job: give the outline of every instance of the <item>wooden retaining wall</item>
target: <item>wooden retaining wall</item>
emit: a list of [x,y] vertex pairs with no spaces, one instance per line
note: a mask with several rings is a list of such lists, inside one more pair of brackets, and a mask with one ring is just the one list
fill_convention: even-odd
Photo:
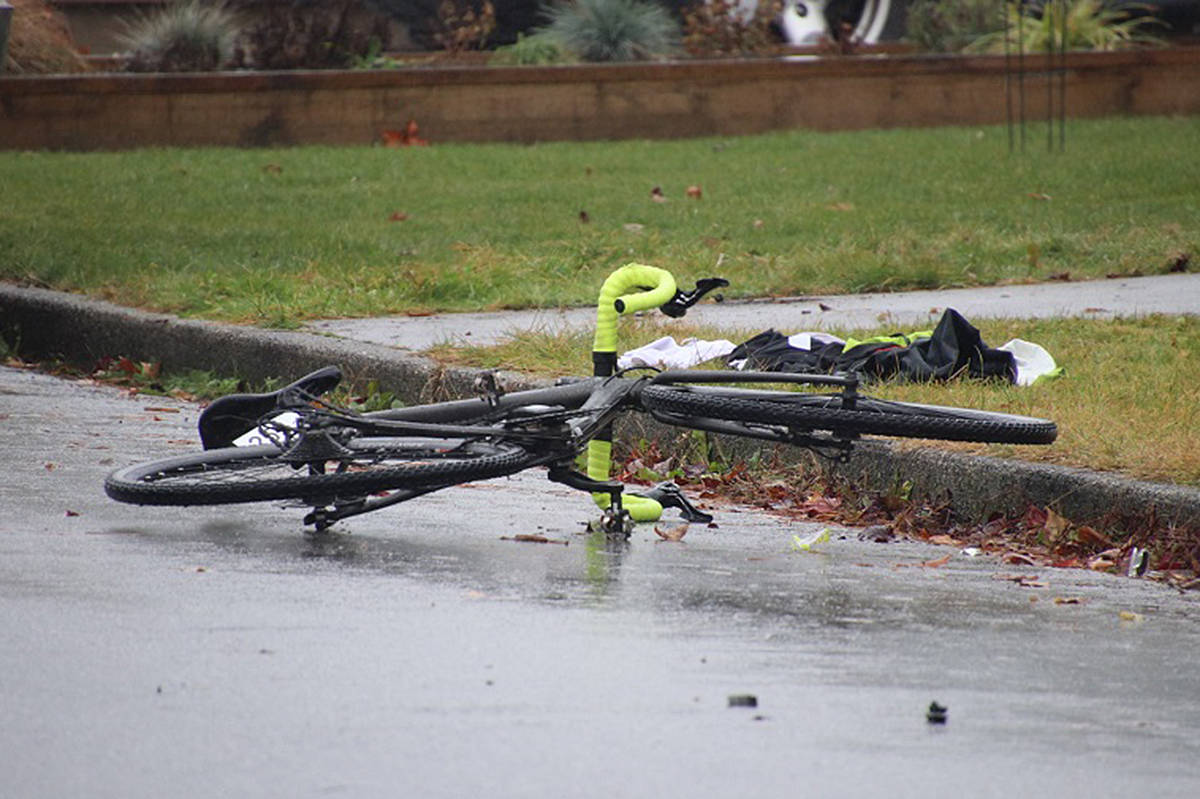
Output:
[[[422,137],[434,141],[534,141],[680,137],[741,134],[801,128],[822,130],[1004,123],[1008,97],[1017,111],[1016,81],[1007,84],[1004,57],[874,57],[507,68],[457,67],[381,71],[212,73],[176,75],[101,74],[78,76],[0,77],[0,149],[106,150],[153,146],[363,144],[379,141],[381,132],[417,120]],[[1066,116],[1200,114],[1200,48],[1068,55],[1065,71]],[[1024,85],[1027,120],[1045,118],[1047,97],[1043,58],[1026,58]]]

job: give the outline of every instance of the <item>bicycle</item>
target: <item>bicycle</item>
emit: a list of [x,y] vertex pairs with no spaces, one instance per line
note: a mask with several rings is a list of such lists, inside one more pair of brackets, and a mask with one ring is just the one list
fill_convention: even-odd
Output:
[[[853,374],[793,374],[757,371],[674,369],[633,376],[617,368],[617,320],[622,315],[655,309],[678,318],[708,293],[729,284],[721,278],[701,279],[691,291],[679,290],[670,272],[634,263],[616,270],[604,283],[598,299],[592,377],[562,378],[552,387],[503,393],[489,372],[477,380],[478,397],[360,414],[321,399],[342,379],[338,367],[320,369],[275,392],[224,396],[205,408],[198,422],[202,452],[123,467],[108,475],[104,489],[113,500],[144,505],[204,505],[297,499],[310,509],[303,521],[320,532],[342,519],[374,511],[462,483],[510,475],[530,468],[546,467],[549,480],[591,493],[603,512],[598,526],[609,533],[629,535],[635,522],[658,520],[664,508],[678,508],[686,521],[711,521],[669,481],[635,495],[610,477],[613,421],[624,412],[644,412],[661,423],[690,429],[805,447],[827,457],[847,460],[857,438],[868,435],[1025,444],[1050,444],[1058,434],[1053,421],[1002,413],[874,399],[859,392],[859,379]],[[791,384],[818,387],[815,392],[757,386]],[[586,468],[576,465],[586,453]]]

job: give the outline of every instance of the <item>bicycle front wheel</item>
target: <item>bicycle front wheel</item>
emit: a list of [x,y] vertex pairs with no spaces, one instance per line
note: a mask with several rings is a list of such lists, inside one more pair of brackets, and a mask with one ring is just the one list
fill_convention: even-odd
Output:
[[841,396],[686,385],[648,385],[641,394],[642,404],[647,409],[677,416],[711,418],[741,422],[782,425],[795,429],[831,431],[837,434],[859,434],[994,443],[1027,444],[1049,444],[1057,437],[1057,427],[1052,421],[1021,415],[857,397],[853,408],[843,408]]
[[537,456],[514,444],[438,439],[362,439],[349,441],[343,454],[319,461],[290,462],[279,448],[270,445],[223,448],[133,465],[112,472],[105,481],[105,491],[114,500],[141,505],[214,505],[301,498],[315,505],[331,504],[334,499],[359,497],[390,489],[444,486],[516,473],[534,464]]

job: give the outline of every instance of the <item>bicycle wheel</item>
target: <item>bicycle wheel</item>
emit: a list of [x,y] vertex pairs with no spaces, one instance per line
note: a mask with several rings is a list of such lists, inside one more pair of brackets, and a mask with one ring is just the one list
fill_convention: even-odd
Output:
[[843,409],[840,395],[805,394],[781,391],[762,391],[683,385],[649,385],[642,391],[641,400],[645,409],[680,416],[706,417],[733,421],[783,425],[788,427],[844,433],[1012,444],[1048,444],[1057,437],[1057,425],[1047,420],[1010,414],[857,397],[854,409]]
[[105,492],[116,501],[147,505],[211,505],[287,499],[308,500],[315,504],[328,504],[335,498],[359,497],[390,489],[441,486],[513,474],[534,464],[537,456],[514,444],[440,439],[375,439],[350,440],[344,453],[320,461],[300,463],[288,462],[279,448],[270,445],[216,449],[129,466],[112,472],[105,481]]

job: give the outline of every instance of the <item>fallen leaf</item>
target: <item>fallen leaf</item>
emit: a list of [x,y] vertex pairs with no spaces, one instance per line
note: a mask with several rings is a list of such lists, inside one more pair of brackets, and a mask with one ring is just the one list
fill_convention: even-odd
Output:
[[1116,564],[1114,561],[1098,557],[1089,560],[1087,565],[1089,569],[1096,571],[1106,571],[1115,568]]
[[952,556],[951,553],[947,555],[934,560],[924,562],[920,564],[922,567],[929,568],[937,568],[949,562]]
[[381,136],[384,146],[394,148],[412,146],[426,146],[429,142],[419,137],[419,129],[415,120],[409,120],[403,131],[391,130],[383,130]]
[[1107,313],[1108,309],[1101,307],[1088,307],[1084,309],[1084,313]]
[[590,217],[586,210],[580,210],[579,215],[579,222],[586,224],[590,222]]
[[76,517],[81,516],[79,512],[67,509],[65,515],[68,517]]
[[148,412],[163,413],[179,413],[180,409],[176,408],[152,406],[147,406],[143,409]]
[[839,202],[828,205],[827,209],[840,212],[848,212],[853,210],[854,208],[853,204],[845,202]]
[[653,530],[660,538],[666,541],[682,541],[688,530],[689,523],[685,522],[674,527],[666,528],[661,525],[656,525]]
[[274,163],[269,163],[262,167],[262,171],[268,173],[275,174],[279,174],[283,171],[282,167],[278,164]]
[[1118,616],[1121,621],[1127,622],[1138,623],[1144,621],[1145,617],[1141,614],[1129,611],[1120,611]]
[[542,535],[536,534],[519,534],[512,536],[502,536],[501,540],[529,543],[550,544],[560,544],[565,546],[569,544],[567,540],[552,539]]
[[692,185],[687,187],[686,194],[689,198],[696,199],[702,199],[702,188],[698,185]]
[[1069,271],[1063,271],[1065,272],[1056,273],[1048,276],[1047,280],[1054,281],[1067,282],[1071,281],[1071,276]]
[[1115,545],[1112,541],[1101,533],[1089,526],[1084,525],[1078,528],[1075,532],[1076,539],[1082,544],[1090,547],[1097,548],[1111,549]]
[[1034,199],[1042,201],[1048,201],[1052,199],[1050,195],[1042,193],[1029,193],[1028,196]]
[[655,202],[661,203],[666,202],[668,198],[665,197],[660,186],[654,186],[651,191],[651,199]]
[[1083,604],[1083,599],[1079,597],[1060,597],[1054,597],[1054,603],[1057,605],[1076,605]]
[[828,305],[824,303],[818,303],[818,307],[819,307],[821,311],[830,311],[834,310],[833,306]]
[[1002,558],[1003,562],[1015,565],[1020,565],[1035,566],[1036,564],[1032,558],[1025,554],[1013,552],[1014,553],[1009,553]]
[[389,217],[389,221],[397,222],[401,221],[405,221],[409,218],[407,213],[400,211],[393,211]]
[[938,545],[953,546],[957,547],[961,545],[961,542],[946,534],[937,534],[931,536],[927,539],[929,543]]
[[764,224],[763,220],[759,219],[755,219],[752,224],[752,228],[759,229],[763,228]]
[[624,231],[631,233],[639,233],[643,231],[644,225],[637,223],[627,223],[622,226]]

